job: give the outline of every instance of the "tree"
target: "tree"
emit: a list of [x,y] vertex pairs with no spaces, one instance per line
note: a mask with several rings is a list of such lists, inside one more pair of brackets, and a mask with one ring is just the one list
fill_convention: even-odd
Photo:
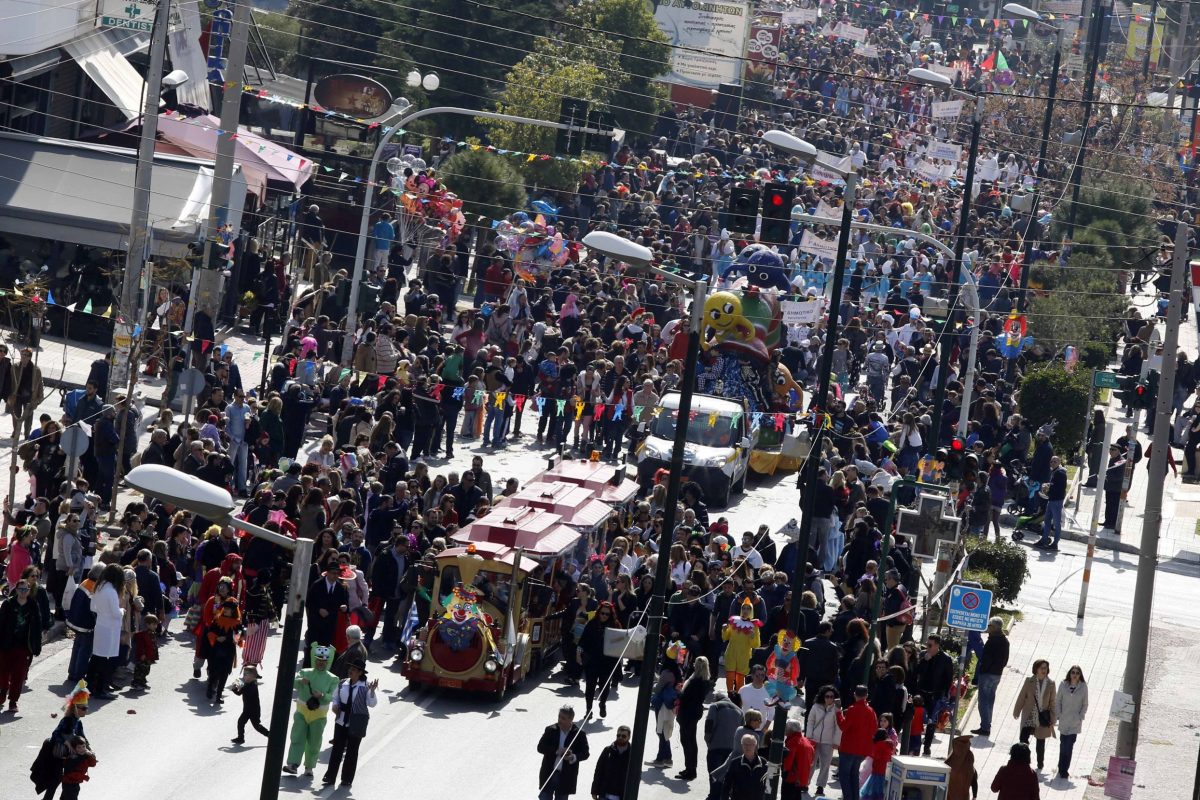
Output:
[[1056,426],[1052,442],[1057,453],[1064,454],[1075,454],[1083,437],[1086,423],[1085,416],[1090,375],[1086,370],[1078,369],[1068,373],[1061,362],[1050,362],[1032,368],[1022,381],[1020,387],[1019,405],[1021,414],[1029,423],[1031,429],[1036,429],[1044,424],[1053,422]]
[[[604,106],[612,94],[606,83],[603,69],[593,63],[567,60],[542,48],[523,58],[509,73],[506,85],[496,105],[497,112],[550,121],[558,121],[561,101],[565,96],[588,101],[593,109]],[[481,120],[493,144],[499,148],[538,155],[554,153],[556,136],[554,129],[504,121]],[[539,161],[535,158],[520,165],[528,183],[540,183],[561,189],[574,188],[582,169],[581,165],[558,161]],[[610,58],[608,67],[615,68],[614,59]]]
[[465,149],[457,153],[440,166],[438,174],[448,188],[462,199],[464,214],[472,224],[481,216],[489,220],[497,220],[525,207],[526,199],[521,176],[503,157],[492,153]]
[[[307,66],[306,55],[367,66],[374,66],[381,37],[385,35],[385,20],[388,9],[386,4],[375,0],[323,0],[319,3],[306,0],[292,0],[286,13],[299,20],[299,50],[296,58],[286,65],[289,71],[299,75]],[[329,73],[329,68],[317,69],[318,74]]]

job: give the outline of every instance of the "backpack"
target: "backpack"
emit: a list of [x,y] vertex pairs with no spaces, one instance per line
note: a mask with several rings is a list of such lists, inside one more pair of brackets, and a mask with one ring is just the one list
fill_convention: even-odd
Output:
[[913,624],[914,620],[913,608],[913,604],[906,591],[901,585],[896,588],[900,592],[901,598],[901,612],[897,619],[907,626]]

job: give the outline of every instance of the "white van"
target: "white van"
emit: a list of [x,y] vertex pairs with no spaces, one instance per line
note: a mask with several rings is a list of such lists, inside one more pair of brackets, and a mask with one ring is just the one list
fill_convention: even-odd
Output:
[[[692,397],[693,419],[687,425],[687,444],[684,457],[683,478],[700,484],[709,505],[726,507],[731,493],[744,491],[750,456],[758,437],[758,430],[751,428],[749,414],[743,401],[696,393]],[[639,482],[644,486],[650,485],[658,469],[670,469],[680,395],[678,391],[670,391],[662,398],[660,414],[646,423],[647,436],[639,448],[637,456]]]

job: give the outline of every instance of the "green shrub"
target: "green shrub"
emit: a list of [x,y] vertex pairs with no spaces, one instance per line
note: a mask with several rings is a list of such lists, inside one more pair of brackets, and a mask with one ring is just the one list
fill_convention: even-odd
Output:
[[[1016,601],[1024,581],[1029,575],[1027,567],[1027,553],[1026,549],[1008,540],[999,541],[981,538],[970,538],[967,543],[969,562],[966,576],[968,580],[978,580],[984,587],[993,590],[995,601],[1002,603],[1011,603]],[[990,585],[985,581],[988,577],[994,582]],[[970,577],[976,575],[983,577]]]
[[1051,362],[1031,368],[1021,382],[1019,404],[1021,415],[1027,419],[1034,430],[1046,423],[1056,422],[1055,432],[1051,440],[1057,453],[1067,454],[1076,452],[1084,434],[1085,416],[1090,375],[1086,370],[1077,368],[1069,374],[1061,362]]
[[992,571],[984,569],[968,568],[963,575],[963,580],[978,583],[981,588],[997,593],[998,588],[998,580]]

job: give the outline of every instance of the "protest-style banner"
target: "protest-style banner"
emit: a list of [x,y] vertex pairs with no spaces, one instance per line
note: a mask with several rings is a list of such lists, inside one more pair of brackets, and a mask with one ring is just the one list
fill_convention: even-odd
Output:
[[805,301],[781,301],[782,322],[786,325],[799,325],[814,324],[820,319],[823,306],[822,300],[816,298]]
[[935,142],[930,143],[927,153],[928,157],[956,162],[960,159],[962,150],[961,145],[957,145],[946,142]]
[[782,25],[795,25],[812,24],[818,22],[818,9],[814,8],[808,9],[796,9],[782,12]]
[[841,38],[865,44],[868,32],[865,28],[860,28],[846,23],[840,23],[834,30],[834,35]]
[[931,115],[933,119],[950,118],[957,118],[961,113],[963,109],[963,100],[950,100],[952,101],[934,102],[931,108]]
[[837,242],[832,239],[823,239],[817,236],[811,231],[805,231],[799,247],[801,251],[833,262],[837,255]]
[[873,59],[881,57],[878,47],[875,45],[860,43],[855,45],[854,54],[861,57]]
[[823,200],[819,200],[816,210],[815,216],[826,219],[830,219],[836,221],[840,221],[841,217],[841,212],[837,209],[829,205]]

